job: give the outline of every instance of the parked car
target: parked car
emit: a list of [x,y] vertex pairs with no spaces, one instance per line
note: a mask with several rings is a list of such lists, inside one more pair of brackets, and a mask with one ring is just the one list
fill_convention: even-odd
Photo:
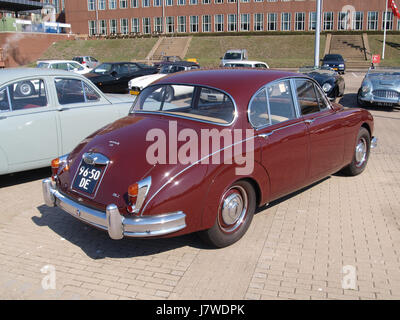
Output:
[[141,63],[125,62],[115,62],[113,63],[104,63],[100,65],[87,74],[84,75],[89,79],[104,92],[111,93],[126,93],[128,90],[128,82],[132,79],[141,76],[158,73],[158,69]]
[[37,67],[40,68],[61,69],[59,70],[71,71],[76,73],[83,74],[90,72],[92,69],[79,63],[75,61],[61,60],[39,60],[41,61],[37,61]]
[[88,67],[88,68],[92,69],[96,67],[101,64],[98,60],[90,56],[77,56],[72,58],[72,60],[77,62]]
[[339,54],[326,54],[322,60],[322,67],[327,67],[331,68],[341,74],[344,74],[346,69],[345,63],[345,59]]
[[244,60],[242,61],[229,61],[224,63],[223,67],[243,67],[254,68],[269,69],[269,67],[267,63],[259,61],[254,61]]
[[344,78],[331,68],[323,67],[319,68],[311,67],[304,67],[300,68],[299,72],[304,74],[316,80],[330,100],[333,101],[337,98],[343,96],[345,91],[345,83]]
[[358,104],[361,106],[369,106],[373,105],[384,106],[400,106],[400,68],[388,68],[376,67],[374,68],[370,68],[364,78],[357,95]]
[[51,159],[71,151],[78,143],[92,132],[117,119],[127,115],[132,104],[132,98],[115,98],[106,96],[102,93],[89,81],[81,75],[62,70],[31,68],[15,68],[0,70],[0,175],[48,166]]
[[226,62],[235,62],[244,60],[248,60],[248,54],[246,49],[233,49],[231,50],[227,50],[223,57],[222,56],[220,66],[224,66]]
[[158,73],[135,78],[129,81],[128,85],[130,92],[130,94],[134,95],[138,95],[143,89],[155,81],[173,73],[191,70],[198,69],[200,66],[196,63],[185,61],[181,61],[177,62],[172,62],[168,64],[163,65]]
[[158,68],[159,69],[164,65],[170,64],[170,63],[174,62],[178,62],[183,61],[181,57],[177,56],[162,56],[161,60],[153,63],[153,66]]
[[[216,247],[223,247],[234,243],[244,235],[252,220],[256,208],[311,184],[342,169],[349,175],[359,175],[366,167],[371,147],[375,146],[373,116],[365,109],[345,108],[338,104],[331,104],[314,80],[301,74],[280,71],[245,69],[218,69],[189,71],[170,75],[145,88],[136,99],[129,115],[98,131],[81,143],[70,154],[53,160],[53,179],[43,180],[43,193],[47,206],[57,206],[88,224],[107,231],[112,240],[127,237],[171,237],[199,231],[201,237]],[[175,86],[186,86],[192,90],[192,94],[183,98],[178,97],[168,102],[159,98],[159,92]],[[199,99],[204,89],[226,96],[220,101]]]

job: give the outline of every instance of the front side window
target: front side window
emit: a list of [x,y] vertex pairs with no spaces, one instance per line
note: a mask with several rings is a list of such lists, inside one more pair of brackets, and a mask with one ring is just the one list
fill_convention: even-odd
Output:
[[91,87],[84,82],[80,80],[76,79],[56,78],[55,81],[56,90],[59,104],[62,105],[77,103],[82,103],[99,101],[100,97],[98,93]]
[[303,79],[295,79],[296,86],[296,90],[301,114],[304,115],[312,114],[320,111],[319,102],[314,85],[311,81]]
[[228,125],[234,120],[235,114],[235,108],[233,102],[229,96],[220,91],[213,89],[188,85],[158,85],[145,88],[136,100],[132,112],[148,112],[164,114],[170,116],[185,117],[194,119],[200,121],[212,122],[217,124]]
[[47,94],[45,88],[44,81],[41,79],[33,79],[31,80],[24,80],[16,82],[5,87],[0,90],[0,112],[12,111],[36,108],[42,107],[46,107],[48,104]]

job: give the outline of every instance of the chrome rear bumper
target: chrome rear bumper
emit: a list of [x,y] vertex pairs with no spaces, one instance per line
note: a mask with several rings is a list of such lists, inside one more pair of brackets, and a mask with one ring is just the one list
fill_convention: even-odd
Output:
[[169,213],[151,216],[140,216],[127,218],[120,214],[118,208],[115,204],[111,204],[106,207],[106,212],[95,210],[82,205],[65,196],[58,191],[50,179],[45,179],[42,183],[44,200],[46,205],[50,207],[58,206],[59,207],[74,217],[95,227],[108,231],[110,238],[117,240],[122,239],[124,236],[129,237],[150,237],[166,235],[180,230],[186,227],[185,219],[186,215],[182,212]]

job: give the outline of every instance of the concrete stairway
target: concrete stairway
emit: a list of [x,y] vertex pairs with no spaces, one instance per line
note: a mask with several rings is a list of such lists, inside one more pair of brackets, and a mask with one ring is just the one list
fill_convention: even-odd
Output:
[[364,42],[369,40],[361,35],[332,35],[329,53],[334,54],[341,54],[346,60],[346,68],[349,69],[368,68],[371,64],[367,47],[369,46]]
[[151,60],[160,60],[162,56],[178,56],[183,59],[187,52],[191,39],[191,37],[163,37],[157,42],[147,58]]

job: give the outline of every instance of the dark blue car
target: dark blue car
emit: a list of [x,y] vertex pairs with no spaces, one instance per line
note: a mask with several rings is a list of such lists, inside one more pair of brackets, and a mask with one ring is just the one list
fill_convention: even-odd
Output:
[[341,74],[344,74],[345,72],[346,67],[345,65],[345,61],[341,55],[339,54],[326,54],[322,60],[322,67],[327,67],[331,68]]

